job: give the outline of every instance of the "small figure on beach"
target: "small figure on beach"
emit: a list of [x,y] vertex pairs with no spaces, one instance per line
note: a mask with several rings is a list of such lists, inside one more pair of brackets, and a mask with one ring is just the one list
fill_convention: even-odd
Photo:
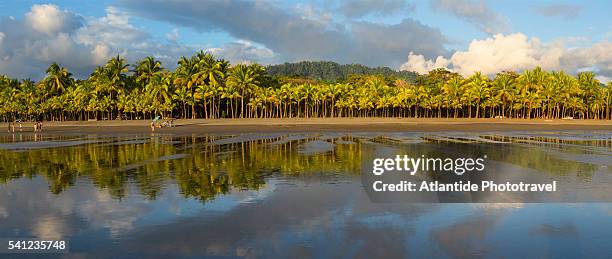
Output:
[[161,126],[160,122],[159,124],[160,116],[156,116],[152,121],[151,126],[153,131],[154,131],[154,127],[161,127]]
[[17,119],[16,121],[15,119],[15,123],[17,123],[19,127],[19,131],[22,132],[22,123],[21,119]]
[[36,121],[34,125],[34,132],[42,132],[42,121]]

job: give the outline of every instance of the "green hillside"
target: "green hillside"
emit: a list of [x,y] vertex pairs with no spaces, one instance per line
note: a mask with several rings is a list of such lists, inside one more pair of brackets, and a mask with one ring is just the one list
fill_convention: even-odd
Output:
[[345,80],[348,76],[353,74],[366,75],[383,75],[389,77],[394,77],[404,79],[410,82],[414,82],[418,74],[414,72],[406,71],[396,71],[387,67],[380,67],[372,68],[358,64],[346,64],[342,65],[334,62],[324,61],[302,61],[302,62],[273,65],[266,67],[267,72],[273,76],[282,76],[306,78],[314,79],[324,81],[332,81]]

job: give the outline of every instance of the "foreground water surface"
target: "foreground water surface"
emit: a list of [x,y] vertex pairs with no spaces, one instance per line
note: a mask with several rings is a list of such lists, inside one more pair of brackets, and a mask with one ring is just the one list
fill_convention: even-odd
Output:
[[359,179],[363,159],[380,150],[391,153],[401,152],[415,155],[469,150],[487,154],[490,160],[507,168],[579,183],[586,188],[612,186],[612,132],[542,132],[470,133],[450,132],[444,133],[261,134],[176,136],[155,134],[126,136],[17,134],[0,137],[0,238],[30,237],[69,240],[71,253],[52,255],[57,257],[160,258],[183,258],[218,256],[255,258],[328,257],[520,257],[552,257],[557,258],[590,257],[612,257],[612,203],[464,203],[458,204],[420,203],[371,203]]

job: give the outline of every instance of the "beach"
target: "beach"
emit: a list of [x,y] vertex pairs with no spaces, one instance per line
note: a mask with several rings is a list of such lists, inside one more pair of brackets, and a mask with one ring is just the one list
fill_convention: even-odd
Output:
[[[612,130],[612,120],[567,120],[521,119],[452,119],[442,118],[438,119],[426,118],[309,118],[265,119],[255,118],[253,119],[178,119],[173,128],[155,128],[156,133],[188,134],[209,133],[245,133],[292,132],[437,132],[460,131],[464,132],[513,131],[545,131],[568,130]],[[44,122],[44,133],[58,133],[112,134],[133,133],[151,133],[150,120],[113,120],[111,121],[82,121]],[[22,129],[22,133],[33,133],[33,122],[25,122]],[[0,134],[12,134],[7,132],[7,123],[2,123]],[[20,133],[17,123],[15,133]]]

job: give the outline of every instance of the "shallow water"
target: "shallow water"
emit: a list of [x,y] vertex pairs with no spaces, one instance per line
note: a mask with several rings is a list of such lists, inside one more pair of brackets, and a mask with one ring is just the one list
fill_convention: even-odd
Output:
[[424,203],[372,203],[366,194],[359,176],[363,160],[377,152],[394,154],[400,151],[412,154],[465,151],[484,152],[502,169],[509,168],[578,183],[588,191],[592,188],[607,189],[612,182],[612,132],[509,132],[473,133],[449,132],[445,133],[258,134],[176,137],[169,135],[85,136],[21,135],[0,137],[0,237],[35,237],[43,239],[62,239],[70,241],[70,253],[54,256],[66,258],[88,256],[115,258],[147,257],[152,258],[185,258],[211,256],[282,258],[301,257],[373,257],[610,257],[612,253],[612,203],[476,203],[470,204]]

